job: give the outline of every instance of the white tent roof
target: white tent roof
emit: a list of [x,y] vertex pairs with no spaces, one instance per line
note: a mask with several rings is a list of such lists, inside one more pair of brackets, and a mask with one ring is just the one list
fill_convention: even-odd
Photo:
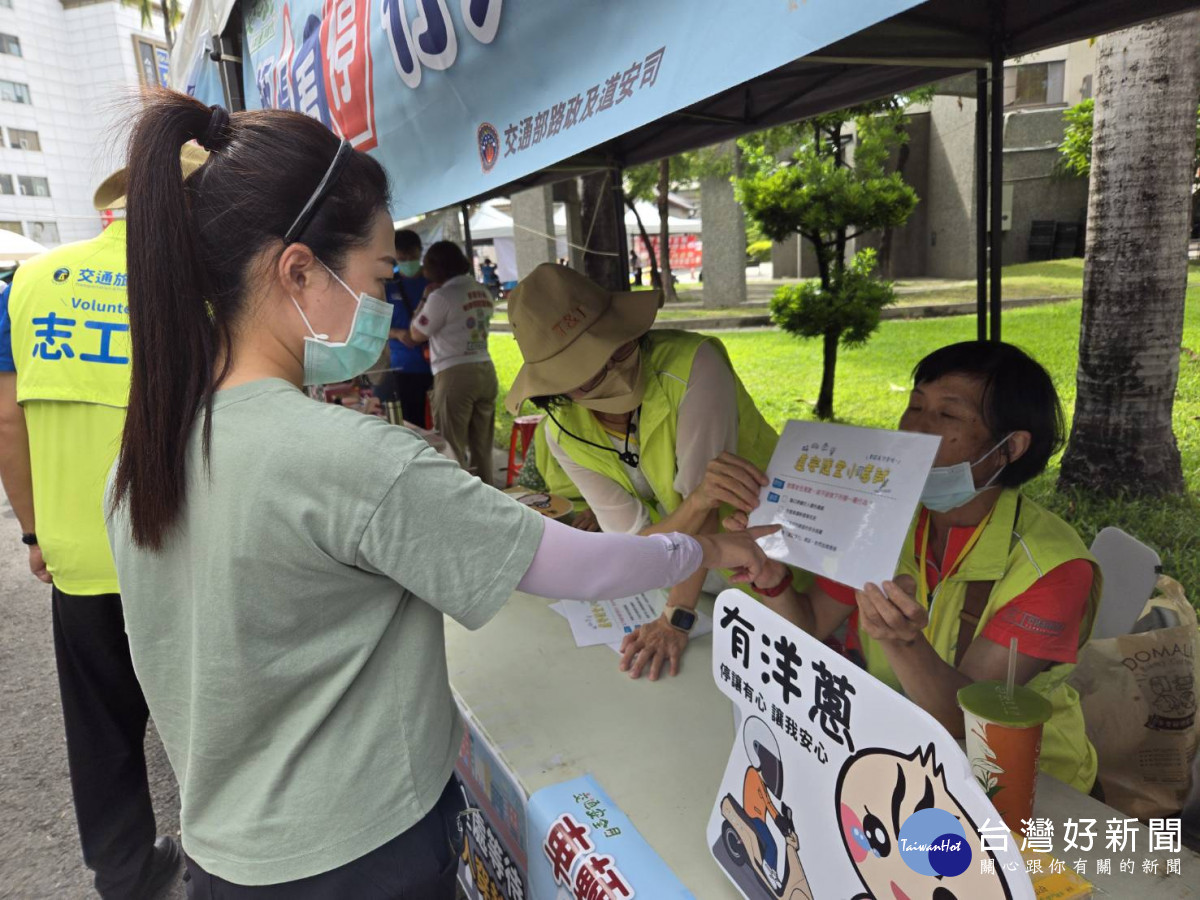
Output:
[[483,203],[471,217],[470,224],[471,236],[473,241],[486,241],[493,240],[498,237],[509,237],[513,236],[514,226],[513,219],[490,203]]
[[47,248],[21,234],[0,228],[0,262],[18,262],[26,260],[45,252]]
[[[656,204],[636,201],[635,206],[645,228],[652,236],[659,233],[660,219]],[[668,223],[671,234],[700,234],[702,230],[702,223],[700,218],[685,218],[668,215]],[[626,208],[625,219],[627,233],[634,235],[639,234],[637,220],[632,212]],[[558,221],[556,214],[556,226]]]
[[[512,217],[501,211],[490,201],[481,205],[471,217],[470,228],[473,241],[489,241],[513,236],[515,226]],[[640,202],[636,204],[643,225],[651,236],[659,235],[660,222],[657,207],[653,204]],[[668,216],[668,222],[671,234],[700,234],[702,229],[700,218],[683,218]],[[566,209],[559,205],[554,214],[555,237],[566,236]],[[640,234],[634,213],[626,209],[625,221],[627,233],[632,237]]]

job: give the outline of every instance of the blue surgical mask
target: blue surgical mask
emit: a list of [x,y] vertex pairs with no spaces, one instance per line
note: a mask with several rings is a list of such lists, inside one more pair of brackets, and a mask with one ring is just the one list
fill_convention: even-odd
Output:
[[397,271],[403,276],[411,278],[415,277],[421,272],[422,264],[420,260],[406,260],[397,262],[396,267]]
[[341,342],[331,342],[326,334],[316,333],[298,303],[291,298],[310,333],[305,339],[303,384],[308,385],[337,383],[347,381],[364,373],[377,361],[388,338],[391,322],[391,307],[387,303],[363,293],[357,295],[338,275],[321,263],[356,302],[356,310],[346,339]]
[[920,501],[927,508],[936,512],[947,512],[960,507],[972,501],[983,491],[990,487],[1003,470],[1003,465],[982,487],[976,489],[972,469],[989,457],[1011,437],[1011,433],[973,463],[963,462],[949,467],[935,467],[931,469],[921,494]]

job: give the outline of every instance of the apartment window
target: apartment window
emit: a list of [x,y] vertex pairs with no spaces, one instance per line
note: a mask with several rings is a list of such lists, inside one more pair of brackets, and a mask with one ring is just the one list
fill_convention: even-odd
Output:
[[21,57],[22,56],[19,39],[16,36],[0,33],[0,53]]
[[0,79],[0,100],[19,103],[31,104],[31,99],[28,85],[11,81]]
[[13,178],[11,175],[4,174],[0,174],[0,195],[10,195],[15,194]]
[[30,222],[30,238],[40,244],[56,244],[60,242],[59,230],[56,222]]
[[1058,105],[1063,103],[1065,62],[1058,61],[1010,66],[1005,68],[1004,102],[1005,108],[1013,108]]
[[[23,235],[24,233],[20,221],[8,221],[0,220],[0,230],[4,230]],[[1,1],[0,6],[5,5]]]
[[40,151],[41,149],[38,133],[32,130],[8,128],[9,139],[9,143],[12,148],[33,151]]
[[22,196],[50,197],[50,192],[47,178],[36,176],[23,176],[18,176],[19,191]]

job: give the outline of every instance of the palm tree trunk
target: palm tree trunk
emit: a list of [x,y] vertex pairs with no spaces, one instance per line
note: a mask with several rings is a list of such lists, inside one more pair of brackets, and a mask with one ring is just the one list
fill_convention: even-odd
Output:
[[661,264],[661,278],[664,302],[670,302],[676,299],[670,260],[669,238],[670,234],[668,215],[669,207],[668,203],[670,176],[670,159],[666,158],[660,161],[660,169],[657,201],[660,220],[659,253]]
[[173,49],[173,33],[170,12],[170,0],[161,0],[161,11],[163,18],[164,31],[168,50]]
[[1196,103],[1200,84],[1200,11],[1158,20],[1100,38],[1076,407],[1059,485],[1079,485],[1106,494],[1156,494],[1184,491],[1179,449],[1172,428],[1173,401],[1178,379],[1187,274],[1187,257],[1196,133]]
[[660,283],[660,276],[655,249],[638,211],[634,199],[627,194],[625,200],[627,207],[633,212],[643,243],[646,248],[650,262],[651,286],[658,287]]

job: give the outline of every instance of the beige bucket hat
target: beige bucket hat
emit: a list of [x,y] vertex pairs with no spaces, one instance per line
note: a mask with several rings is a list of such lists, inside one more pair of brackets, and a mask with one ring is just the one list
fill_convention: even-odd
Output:
[[[127,169],[121,168],[106,178],[95,191],[93,202],[94,208],[98,211],[125,208],[128,184]],[[201,167],[208,158],[209,153],[191,142],[182,146],[180,156],[182,174],[185,179]]]
[[532,397],[564,394],[580,386],[599,372],[619,346],[648,332],[659,309],[659,292],[609,292],[583,275],[563,265],[548,263],[540,265],[514,288],[508,299],[508,317],[524,360],[506,399],[506,407],[515,415],[523,401]]

